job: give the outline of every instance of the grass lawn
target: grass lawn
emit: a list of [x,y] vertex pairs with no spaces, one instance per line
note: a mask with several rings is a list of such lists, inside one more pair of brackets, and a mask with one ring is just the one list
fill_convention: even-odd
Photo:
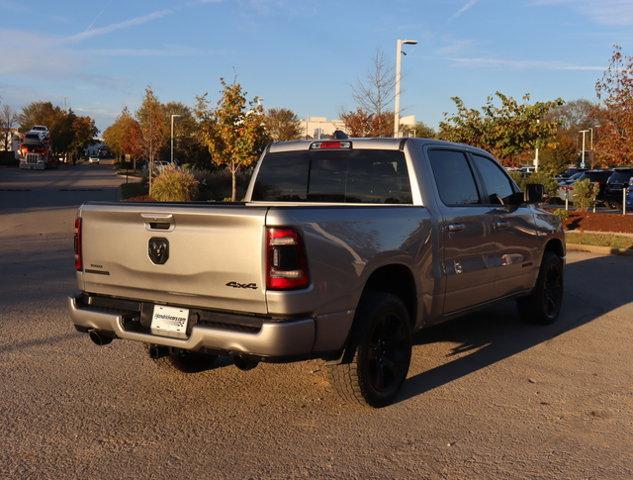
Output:
[[602,246],[625,250],[629,249],[633,249],[633,237],[606,233],[592,233],[570,232],[566,232],[566,239],[567,243],[595,246]]

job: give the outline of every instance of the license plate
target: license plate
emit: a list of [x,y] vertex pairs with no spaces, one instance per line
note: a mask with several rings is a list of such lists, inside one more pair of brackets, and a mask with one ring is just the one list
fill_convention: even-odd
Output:
[[186,333],[189,314],[189,309],[156,305],[154,307],[151,325],[151,332],[155,335],[179,338],[186,338],[188,333]]

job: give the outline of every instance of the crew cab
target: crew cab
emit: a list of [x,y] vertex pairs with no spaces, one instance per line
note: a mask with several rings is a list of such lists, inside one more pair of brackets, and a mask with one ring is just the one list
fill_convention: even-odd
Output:
[[393,402],[406,378],[412,351],[412,333],[429,326],[501,300],[516,298],[522,316],[533,323],[551,323],[557,319],[562,304],[565,245],[560,219],[539,208],[543,192],[542,185],[528,185],[524,194],[490,153],[466,145],[421,139],[345,139],[272,143],[258,161],[243,203],[87,203],[80,207],[75,225],[75,263],[79,293],[68,298],[69,313],[77,330],[88,333],[95,344],[104,345],[117,338],[145,343],[153,360],[189,370],[226,354],[242,369],[252,368],[260,361],[292,361],[317,357],[326,360],[332,383],[343,398],[378,408]]

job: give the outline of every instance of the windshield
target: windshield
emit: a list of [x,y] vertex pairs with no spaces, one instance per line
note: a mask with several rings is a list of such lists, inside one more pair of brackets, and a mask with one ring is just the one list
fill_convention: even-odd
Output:
[[398,151],[374,150],[312,150],[274,153],[265,156],[260,167],[252,195],[252,201],[330,202],[348,203],[411,204],[412,200],[408,174],[403,152]]
[[633,176],[633,170],[615,170],[609,179],[609,183],[628,183],[629,179]]

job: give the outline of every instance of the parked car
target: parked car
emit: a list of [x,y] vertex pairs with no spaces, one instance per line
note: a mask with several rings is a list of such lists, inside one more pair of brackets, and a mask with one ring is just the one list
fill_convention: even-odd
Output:
[[613,172],[607,181],[606,190],[606,198],[608,205],[612,208],[616,208],[620,209],[622,207],[623,195],[622,188],[627,188],[633,179],[633,167],[626,167],[624,168],[614,168]]
[[588,178],[593,183],[597,183],[599,186],[599,192],[597,198],[597,202],[606,203],[606,184],[607,180],[613,172],[610,170],[595,169],[579,172],[573,175],[567,180],[559,182],[559,188],[557,192],[557,197],[563,201],[564,201],[568,194],[569,201],[572,202],[574,185],[577,182]]
[[565,243],[560,219],[541,208],[543,185],[528,185],[524,194],[489,152],[463,145],[425,139],[390,139],[386,138],[281,142],[270,145],[259,159],[243,203],[210,204],[190,203],[87,203],[80,207],[75,224],[75,266],[80,294],[68,298],[69,313],[77,330],[88,333],[93,342],[101,346],[119,338],[146,343],[151,358],[184,369],[220,354],[230,356],[240,369],[251,369],[260,361],[289,361],[313,358],[327,359],[331,382],[343,398],[376,408],[393,402],[409,370],[413,332],[495,302],[516,299],[523,319],[545,325],[556,321],[562,304]]
[[556,176],[555,179],[559,182],[566,180],[567,180],[574,175],[581,172],[583,172],[589,169],[584,168],[573,167],[571,167],[573,168],[569,168],[564,172]]

